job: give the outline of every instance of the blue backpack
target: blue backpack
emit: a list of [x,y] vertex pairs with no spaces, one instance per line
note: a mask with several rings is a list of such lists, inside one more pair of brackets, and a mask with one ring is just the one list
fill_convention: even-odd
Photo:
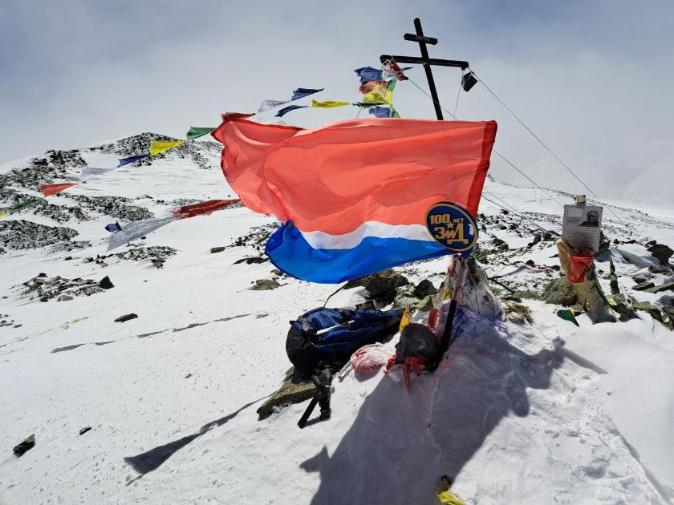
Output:
[[376,310],[361,310],[318,308],[307,312],[291,323],[286,342],[286,352],[295,369],[295,375],[307,378],[320,364],[338,369],[348,360],[353,352],[362,346],[390,339],[398,330],[403,310],[380,311]]

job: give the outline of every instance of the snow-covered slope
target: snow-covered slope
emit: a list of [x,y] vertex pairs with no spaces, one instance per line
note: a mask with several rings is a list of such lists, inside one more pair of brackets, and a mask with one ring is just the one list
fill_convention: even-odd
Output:
[[[283,350],[289,320],[323,303],[336,287],[311,284],[280,275],[270,263],[235,263],[258,252],[274,221],[239,207],[170,223],[123,248],[108,251],[105,223],[166,216],[172,207],[192,201],[233,195],[218,167],[219,147],[197,141],[150,162],[125,167],[80,184],[40,205],[0,219],[0,504],[5,505],[59,503],[382,504],[435,503],[434,486],[440,474],[456,475],[455,491],[471,504],[666,504],[674,499],[674,334],[643,310],[632,322],[592,324],[582,315],[579,328],[555,316],[560,307],[537,299],[545,286],[557,277],[554,241],[538,234],[536,225],[559,230],[559,201],[570,202],[568,195],[487,182],[487,197],[510,206],[508,215],[486,199],[481,206],[483,260],[496,292],[518,298],[532,310],[532,323],[470,321],[435,373],[414,378],[408,390],[382,372],[362,382],[352,375],[335,384],[332,419],[300,430],[296,425],[305,405],[290,405],[259,422],[255,412],[262,400],[277,389],[290,365]],[[674,246],[674,222],[656,219],[633,209],[610,207],[619,218],[605,211],[607,237],[621,240],[610,249],[622,292],[654,307],[672,306],[672,292],[650,293],[633,289],[639,274],[662,286],[669,278],[642,244],[652,239]],[[117,157],[142,153],[153,135],[145,134],[74,152],[51,154],[5,166],[0,188],[0,208],[36,193],[37,183],[77,176],[83,166],[114,167]],[[396,269],[413,282],[428,278],[439,286],[446,258]],[[36,446],[18,458],[12,454],[13,446],[35,433]],[[340,292],[330,300],[331,307],[349,304],[357,289]],[[281,286],[271,291],[249,289],[258,279],[276,279]],[[608,262],[598,262],[598,271],[608,292]],[[115,284],[111,289],[96,288],[105,275]],[[113,320],[130,312],[139,316],[122,324]]]

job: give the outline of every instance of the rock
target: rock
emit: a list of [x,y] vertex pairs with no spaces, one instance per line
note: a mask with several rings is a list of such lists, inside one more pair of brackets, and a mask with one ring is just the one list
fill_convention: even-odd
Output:
[[412,293],[414,296],[421,299],[429,295],[433,295],[437,293],[437,290],[432,283],[432,282],[427,279],[424,279],[415,287]]
[[670,258],[674,252],[668,245],[662,244],[653,243],[648,249],[651,254],[658,259],[661,265],[668,266]]
[[14,447],[13,450],[14,454],[18,457],[22,456],[24,454],[35,446],[36,442],[35,435],[33,434],[28,437],[23,441]]
[[240,264],[245,262],[247,264],[260,264],[268,261],[268,259],[264,257],[260,256],[254,256],[252,257],[248,257],[242,258],[234,262],[236,263],[233,264]]
[[134,313],[130,313],[121,316],[115,319],[114,322],[125,322],[133,319],[138,318],[138,315]]
[[634,275],[632,278],[635,283],[640,284],[644,283],[651,279],[654,276],[649,272],[642,272]]
[[257,290],[272,290],[281,286],[276,280],[270,279],[260,279],[255,281],[255,284],[250,289]]
[[61,302],[64,301],[72,301],[73,299],[73,297],[69,295],[62,295],[57,298],[57,301]]
[[404,276],[389,269],[372,275],[350,281],[344,286],[344,290],[359,286],[363,286],[368,292],[370,296],[377,302],[383,304],[388,304],[394,301],[397,294],[397,289],[401,287],[409,284],[409,280]]
[[214,254],[215,253],[219,253],[225,251],[226,247],[222,246],[217,246],[219,247],[214,247],[210,249],[210,253]]
[[314,396],[316,387],[311,380],[297,383],[293,383],[291,378],[287,376],[280,389],[276,392],[256,410],[260,421],[268,417],[274,412],[274,408],[296,403],[300,403],[310,399]]
[[83,435],[84,434],[92,429],[90,426],[84,426],[86,427],[82,427],[79,431],[79,435]]
[[633,289],[638,291],[642,291],[646,290],[655,286],[655,283],[652,281],[646,281],[641,283],[634,286]]
[[574,305],[577,300],[577,296],[570,283],[566,279],[565,277],[561,277],[550,282],[543,292],[543,298],[546,303],[568,306]]
[[111,281],[109,277],[110,276],[105,276],[100,282],[99,280],[98,286],[104,289],[110,289],[114,287],[114,285]]
[[653,286],[643,290],[646,292],[653,293],[657,293],[670,290],[674,290],[674,282],[670,282],[657,286]]
[[527,323],[532,323],[533,321],[531,310],[529,307],[523,304],[512,301],[505,301],[504,305],[504,309],[506,314],[507,319],[512,322],[521,325]]

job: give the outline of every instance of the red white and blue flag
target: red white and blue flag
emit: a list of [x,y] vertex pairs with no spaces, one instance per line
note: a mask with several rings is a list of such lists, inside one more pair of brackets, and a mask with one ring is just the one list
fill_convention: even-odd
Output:
[[[221,163],[225,177],[247,207],[254,211],[275,216],[284,223],[268,240],[266,252],[276,266],[294,277],[318,283],[336,283],[364,276],[397,265],[452,253],[448,245],[454,240],[471,248],[478,232],[473,229],[496,132],[496,122],[439,121],[402,119],[362,119],[343,121],[314,129],[257,123],[241,115],[224,115],[222,124],[211,134],[224,145]],[[464,230],[462,217],[455,218],[463,213],[471,224]]]

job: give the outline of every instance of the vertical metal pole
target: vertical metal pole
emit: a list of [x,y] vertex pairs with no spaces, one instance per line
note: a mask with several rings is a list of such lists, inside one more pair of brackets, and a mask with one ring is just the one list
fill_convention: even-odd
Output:
[[[443,120],[442,112],[433,76],[431,67],[429,63],[424,63],[423,65],[426,75],[437,118],[439,120]],[[426,44],[422,39],[419,43],[422,58],[426,61],[428,61],[429,57]],[[423,32],[420,19],[415,17],[414,22],[416,33],[419,37],[423,37]]]

